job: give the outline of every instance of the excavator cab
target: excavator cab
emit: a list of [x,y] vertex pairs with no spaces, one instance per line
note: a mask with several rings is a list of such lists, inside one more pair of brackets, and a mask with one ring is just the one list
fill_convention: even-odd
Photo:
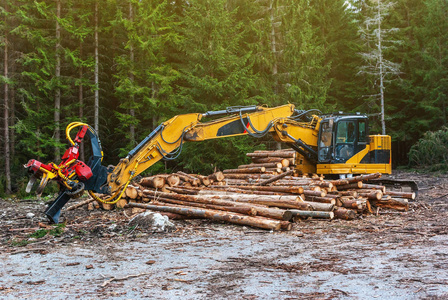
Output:
[[324,116],[320,124],[318,139],[318,153],[317,172],[325,174],[349,174],[376,172],[387,173],[391,173],[390,158],[390,137],[381,135],[369,136],[368,127],[368,117],[360,114],[352,115],[345,115],[341,113]]
[[331,116],[323,119],[320,126],[318,149],[318,163],[344,163],[351,158],[355,154],[365,149],[367,145],[368,127],[368,119],[366,116],[358,115],[352,115],[348,116]]

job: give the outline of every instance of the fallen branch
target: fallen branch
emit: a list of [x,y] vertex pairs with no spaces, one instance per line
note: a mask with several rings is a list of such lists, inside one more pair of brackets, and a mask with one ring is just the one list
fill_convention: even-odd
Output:
[[145,272],[143,273],[133,275],[129,275],[125,277],[120,278],[114,277],[108,280],[104,281],[102,285],[100,286],[104,287],[111,283],[113,281],[123,281],[132,278],[141,277],[139,276],[149,275],[150,273]]
[[42,248],[31,248],[29,249],[24,249],[15,251],[10,253],[10,255],[14,255],[16,254],[30,252],[45,251],[48,249]]
[[86,200],[73,205],[67,208],[66,211],[74,210],[75,209],[83,206],[89,203],[94,201],[94,199],[92,198],[90,198]]

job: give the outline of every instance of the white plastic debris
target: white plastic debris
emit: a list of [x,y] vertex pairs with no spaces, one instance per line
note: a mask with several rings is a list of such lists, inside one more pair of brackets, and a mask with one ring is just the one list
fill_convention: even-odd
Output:
[[36,215],[33,213],[27,213],[26,216],[26,218],[31,219]]
[[153,232],[170,232],[176,229],[175,225],[169,221],[168,216],[163,216],[159,213],[156,213],[147,211],[142,213],[141,213],[136,216],[129,221],[129,225],[138,227],[142,229],[148,229]]

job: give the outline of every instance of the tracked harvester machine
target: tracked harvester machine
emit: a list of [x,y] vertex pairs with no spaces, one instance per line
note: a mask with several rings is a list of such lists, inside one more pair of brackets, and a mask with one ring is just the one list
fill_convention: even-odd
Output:
[[[41,179],[36,193],[40,194],[49,180],[55,180],[59,183],[60,191],[56,199],[50,204],[45,212],[50,221],[57,223],[63,206],[72,198],[79,197],[85,190],[98,201],[109,203],[117,202],[132,179],[162,159],[174,160],[181,151],[184,142],[199,142],[204,140],[246,135],[258,138],[270,135],[277,141],[285,143],[297,151],[296,168],[297,173],[314,173],[338,175],[376,173],[391,174],[391,137],[384,135],[369,135],[368,117],[360,114],[335,114],[323,115],[317,110],[304,111],[295,109],[293,104],[270,108],[261,106],[231,107],[225,110],[178,115],[162,123],[132,150],[115,166],[106,167],[101,165],[103,154],[100,141],[95,130],[87,124],[78,122],[69,124],[66,130],[66,136],[71,145],[66,151],[58,165],[54,163],[44,164],[32,158],[25,166],[33,174],[26,190],[30,192],[34,182]],[[79,160],[79,147],[85,135],[89,135],[93,154],[89,161],[85,163]],[[96,193],[109,195],[108,199],[100,199]],[[76,127],[78,131],[73,140],[70,134]]]

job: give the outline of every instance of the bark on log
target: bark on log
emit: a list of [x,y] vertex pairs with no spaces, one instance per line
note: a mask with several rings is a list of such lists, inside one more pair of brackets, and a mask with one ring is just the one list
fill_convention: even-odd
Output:
[[145,204],[131,203],[127,205],[130,207],[136,207],[148,209],[156,211],[161,211],[168,212],[190,216],[206,218],[218,221],[222,221],[231,223],[235,224],[244,225],[271,230],[281,230],[281,221],[271,220],[264,218],[246,216],[234,213],[205,209],[196,209],[184,207],[161,206]]
[[334,196],[332,195],[341,196],[351,196],[357,198],[358,196],[358,192],[356,191],[334,191],[336,192],[331,192],[327,193],[327,196]]
[[291,158],[295,158],[296,154],[295,152],[291,152],[283,151],[281,152],[263,152],[247,153],[246,156],[253,157],[274,157]]
[[336,204],[336,200],[334,198],[324,197],[309,196],[305,195],[305,201],[315,202],[322,203],[326,203],[335,205]]
[[264,167],[256,167],[252,168],[236,169],[228,169],[223,171],[224,174],[233,173],[262,173],[266,171],[266,168]]
[[379,207],[392,209],[400,211],[408,211],[409,207],[409,203],[408,203],[407,199],[401,198],[391,198],[391,199],[383,201],[384,200],[372,200],[370,201],[372,205]]
[[415,200],[416,194],[412,192],[413,193],[405,192],[399,192],[386,190],[385,195],[389,195],[395,197],[401,198],[405,198],[413,200]]
[[383,193],[379,190],[375,190],[369,193],[358,193],[360,197],[365,197],[370,200],[381,200],[383,196]]
[[366,201],[363,201],[345,197],[340,197],[339,200],[342,207],[352,209],[364,210],[366,207]]
[[291,195],[262,195],[264,196],[254,195],[240,194],[236,193],[232,194],[207,194],[205,190],[203,193],[200,193],[201,196],[216,199],[228,200],[230,199],[233,201],[237,201],[241,200],[241,202],[244,201],[254,200],[255,201],[261,198],[274,201],[286,201],[303,202],[303,201],[299,196]]
[[239,164],[238,169],[242,169],[258,167],[273,168],[279,168],[281,169],[283,167],[281,163],[281,162],[277,163],[268,163],[252,164],[240,165]]
[[304,201],[304,203],[310,206],[313,211],[332,211],[334,207],[334,204],[324,203],[314,202]]
[[167,190],[180,194],[187,194],[194,195],[198,194],[200,190],[191,189],[182,187],[168,187]]
[[201,183],[200,179],[193,176],[189,174],[184,173],[184,172],[179,171],[175,174],[180,177],[183,181],[191,183],[194,186],[199,186]]
[[323,197],[324,197],[328,194],[327,193],[326,191],[319,191],[307,190],[303,190],[303,194],[310,196]]
[[310,204],[298,201],[282,200],[278,200],[266,199],[262,197],[257,198],[259,199],[240,199],[236,202],[251,203],[265,205],[270,207],[289,208],[304,210],[310,210],[313,208]]
[[356,218],[357,214],[354,210],[344,208],[340,207],[337,207],[334,211],[334,217],[338,219],[348,220],[352,220]]
[[334,217],[334,213],[330,211],[329,212],[325,211],[310,211],[296,210],[292,209],[291,211],[293,215],[293,217],[299,216],[303,218],[310,218],[329,219],[333,219]]
[[285,177],[293,174],[295,172],[293,171],[289,171],[284,173],[283,173],[279,175],[275,176],[271,178],[258,183],[257,186],[263,186],[269,184]]
[[368,189],[380,190],[384,193],[386,190],[385,186],[370,184],[363,183],[363,188]]
[[369,180],[379,178],[381,177],[381,173],[375,173],[371,174],[368,174],[357,176],[351,178],[347,178],[344,180],[346,180],[351,183],[352,183],[365,180]]
[[252,216],[256,216],[257,212],[255,208],[251,207],[235,206],[226,206],[210,204],[201,203],[178,200],[166,198],[157,198],[157,201],[186,206],[200,207],[201,208],[219,210],[233,212]]
[[303,187],[293,186],[237,186],[238,189],[248,190],[255,191],[260,191],[279,192],[284,193],[299,194],[303,194],[304,191]]
[[[225,179],[239,179],[248,180],[250,179],[255,180],[263,178],[260,175],[262,174],[234,174],[230,173],[224,175]],[[269,175],[269,179],[270,178],[273,176]]]
[[345,185],[341,185],[337,186],[337,189],[340,190],[355,189],[359,189],[363,187],[363,183],[360,181],[358,182],[352,183]]
[[291,220],[292,215],[285,210],[278,209],[274,209],[258,205],[254,205],[246,203],[236,202],[210,198],[201,196],[184,195],[164,193],[147,190],[143,192],[149,197],[151,197],[157,200],[158,197],[181,200],[192,202],[196,202],[201,203],[227,206],[250,207],[254,207],[257,211],[257,215],[265,217],[283,220]]

